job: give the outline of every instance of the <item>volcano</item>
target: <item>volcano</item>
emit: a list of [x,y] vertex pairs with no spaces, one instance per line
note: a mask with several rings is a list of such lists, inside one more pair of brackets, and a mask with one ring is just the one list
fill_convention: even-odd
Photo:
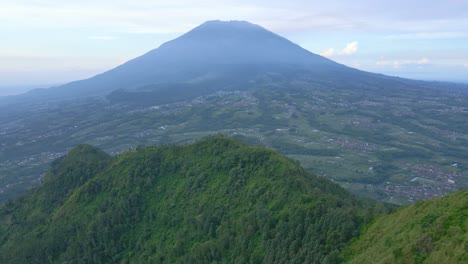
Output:
[[[311,52],[288,40],[260,26],[244,21],[208,21],[179,37],[163,44],[158,48],[108,71],[88,79],[74,82],[53,88],[37,90],[33,92],[36,96],[41,95],[49,99],[72,98],[78,97],[103,96],[120,89],[137,89],[142,87],[154,89],[181,89],[173,88],[175,83],[177,87],[196,83],[206,87],[215,83],[216,89],[222,89],[234,83],[251,81],[267,73],[287,74],[294,73],[306,74],[310,77],[316,79],[329,79],[338,76],[369,75],[369,74],[343,65]],[[191,91],[182,89],[182,93]]]

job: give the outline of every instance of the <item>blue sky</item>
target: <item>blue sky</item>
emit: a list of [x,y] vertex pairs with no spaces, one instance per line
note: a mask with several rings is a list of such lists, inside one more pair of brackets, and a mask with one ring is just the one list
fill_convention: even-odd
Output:
[[314,53],[321,54],[341,63],[364,70],[417,79],[468,81],[468,0],[427,1],[413,0],[399,0],[385,1],[379,0],[329,1],[301,0],[297,1],[255,0],[248,1],[240,0],[219,1],[211,0],[188,1],[120,0],[83,0],[79,1],[39,0],[0,0],[0,32],[2,36],[0,43],[0,87],[45,86],[89,77],[114,67],[188,31],[207,20],[246,20],[260,25],[291,40]]

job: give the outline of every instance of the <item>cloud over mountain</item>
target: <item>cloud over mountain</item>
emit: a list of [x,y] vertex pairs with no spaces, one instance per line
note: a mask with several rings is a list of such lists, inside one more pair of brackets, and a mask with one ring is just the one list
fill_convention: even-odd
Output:
[[356,53],[358,49],[358,42],[356,41],[352,41],[354,42],[347,43],[345,47],[341,52],[340,54],[345,55],[351,55]]

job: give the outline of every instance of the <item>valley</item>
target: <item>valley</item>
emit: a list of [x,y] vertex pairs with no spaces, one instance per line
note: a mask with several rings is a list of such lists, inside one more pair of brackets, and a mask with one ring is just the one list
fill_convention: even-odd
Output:
[[114,155],[140,146],[186,144],[213,134],[222,134],[240,139],[245,142],[271,148],[298,161],[309,171],[328,178],[357,194],[392,203],[403,204],[436,197],[468,187],[468,104],[468,86],[461,84],[410,80],[357,70],[310,52],[284,38],[257,25],[242,21],[207,21],[189,32],[115,68],[90,78],[47,89],[37,89],[21,95],[0,98],[0,203],[38,185],[49,163],[76,145],[86,143],[95,145]]
[[[468,84],[413,80],[362,71],[331,60],[331,56],[351,56],[358,51],[359,41],[348,42],[343,50],[328,49],[322,57],[280,36],[248,21],[208,21],[144,54],[90,78],[12,96],[0,97],[0,263],[303,263],[326,264],[353,263],[468,263],[468,220]],[[431,59],[424,57],[420,59],[377,61],[376,65],[420,69],[430,65]],[[89,41],[120,42],[119,37],[93,36]],[[445,70],[468,66],[454,59]]]
[[150,145],[185,144],[207,136],[219,133],[235,137],[247,142],[272,148],[300,162],[302,166],[312,172],[329,178],[355,193],[389,202],[401,204],[440,196],[456,190],[466,188],[468,178],[467,161],[464,155],[468,150],[465,118],[468,113],[465,104],[468,94],[462,90],[429,89],[401,97],[395,89],[363,91],[354,87],[345,90],[310,82],[306,84],[299,79],[281,83],[257,79],[251,86],[260,87],[253,89],[240,86],[233,89],[154,105],[150,101],[145,103],[105,98],[87,99],[39,105],[25,113],[17,109],[16,115],[25,116],[19,119],[13,114],[4,118],[0,130],[2,160],[1,181],[2,200],[36,185],[50,162],[63,154],[68,149],[82,142],[96,145],[114,155],[139,146]]

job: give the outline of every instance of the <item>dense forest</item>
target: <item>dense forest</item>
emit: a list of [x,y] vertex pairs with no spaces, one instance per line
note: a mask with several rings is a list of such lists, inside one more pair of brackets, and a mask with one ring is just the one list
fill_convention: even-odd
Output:
[[141,148],[113,157],[92,146],[79,145],[62,158],[55,161],[40,186],[25,196],[8,202],[0,210],[0,263],[270,263],[338,263],[343,261],[340,253],[350,240],[357,237],[361,228],[375,216],[388,211],[389,207],[381,203],[356,197],[330,181],[307,172],[294,161],[265,148],[248,146],[224,136],[216,136],[185,146],[166,146]]
[[344,251],[349,263],[464,263],[468,263],[468,191],[460,191],[440,198],[427,201],[420,201],[403,208],[392,214],[379,217],[375,222],[368,226],[362,236],[351,244],[349,248]]

